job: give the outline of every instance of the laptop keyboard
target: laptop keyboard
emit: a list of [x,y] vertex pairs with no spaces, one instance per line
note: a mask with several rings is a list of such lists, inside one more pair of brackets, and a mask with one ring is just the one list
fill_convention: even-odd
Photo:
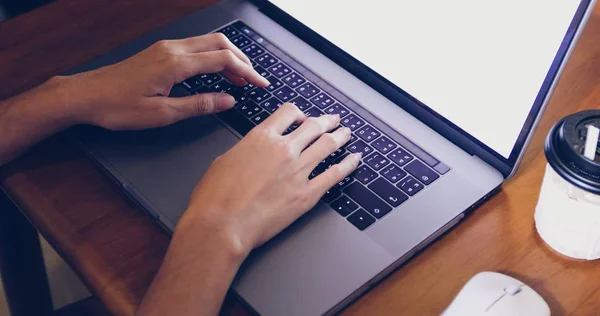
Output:
[[[236,100],[235,108],[216,115],[243,136],[267,118],[285,102],[293,103],[308,116],[316,117],[326,114],[340,114],[341,124],[352,130],[351,140],[320,163],[311,173],[310,178],[314,178],[352,153],[361,152],[363,156],[361,163],[355,172],[334,186],[322,197],[322,201],[328,204],[338,213],[360,230],[365,230],[394,209],[413,197],[448,172],[451,169],[396,132],[386,135],[371,122],[356,113],[360,106],[335,89],[240,21],[237,21],[217,31],[224,34],[251,59],[255,69],[272,83],[268,88],[259,88],[250,84],[243,87],[236,86],[217,73],[199,75],[186,80],[180,84],[191,94],[210,92],[230,93]],[[298,126],[291,126],[285,133],[291,133]]]

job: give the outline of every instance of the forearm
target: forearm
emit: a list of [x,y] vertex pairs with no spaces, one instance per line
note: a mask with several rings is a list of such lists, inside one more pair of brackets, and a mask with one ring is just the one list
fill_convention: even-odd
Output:
[[76,123],[76,114],[77,101],[68,91],[69,82],[65,77],[56,77],[36,88],[7,100],[0,102],[0,165],[10,161],[15,158],[37,142]]
[[234,242],[229,235],[224,232],[214,231],[207,222],[201,219],[194,219],[187,213],[180,222],[174,234],[165,259],[158,273],[144,299],[136,315],[142,316],[165,315],[178,315],[182,316],[193,315],[217,315],[224,298],[235,275],[247,253],[242,247]]

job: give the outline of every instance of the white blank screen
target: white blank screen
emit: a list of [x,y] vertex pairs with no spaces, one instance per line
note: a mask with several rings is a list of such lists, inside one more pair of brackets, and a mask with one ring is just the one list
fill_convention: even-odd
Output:
[[371,0],[367,1],[341,0],[270,0],[274,4],[443,116],[503,156],[508,158],[579,5],[580,0],[499,0],[493,1],[471,0],[434,0],[430,1],[408,0]]

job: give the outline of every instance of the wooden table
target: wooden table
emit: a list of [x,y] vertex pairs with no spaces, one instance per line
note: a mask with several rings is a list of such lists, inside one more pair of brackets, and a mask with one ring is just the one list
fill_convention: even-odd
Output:
[[[573,260],[560,256],[545,245],[534,230],[533,214],[545,165],[542,143],[551,125],[566,114],[600,105],[600,6],[595,11],[564,74],[516,178],[506,184],[504,190],[444,237],[345,310],[344,314],[401,315],[438,315],[451,301],[463,284],[477,272],[485,270],[498,271],[516,277],[529,284],[547,300],[555,315],[570,314],[589,315],[598,313],[600,306],[600,263]],[[44,142],[16,161],[1,169],[1,185],[22,212],[68,263],[74,268],[94,294],[116,315],[133,315],[161,262],[169,241],[168,236],[139,210],[75,147],[59,135]],[[124,1],[114,4],[101,1],[78,1],[61,0],[0,25],[0,99],[25,91],[50,77],[97,56],[167,23],[203,7],[212,1],[186,0],[168,1],[164,0]],[[226,303],[225,314],[247,314],[232,298]]]

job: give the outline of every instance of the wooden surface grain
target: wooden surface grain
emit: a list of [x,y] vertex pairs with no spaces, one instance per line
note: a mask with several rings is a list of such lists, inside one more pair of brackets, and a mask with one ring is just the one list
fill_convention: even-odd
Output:
[[[585,262],[562,257],[544,244],[535,231],[533,217],[545,164],[542,148],[544,138],[552,124],[563,116],[580,110],[600,107],[600,8],[596,8],[581,38],[539,127],[517,176],[505,185],[503,191],[466,219],[457,227],[342,312],[348,315],[438,315],[451,301],[465,282],[478,272],[486,270],[498,271],[516,277],[529,284],[544,297],[551,307],[554,315],[596,315],[600,308],[600,262]],[[161,263],[169,238],[113,185],[80,151],[59,135],[42,143],[21,158],[0,170],[2,186],[32,222],[82,278],[92,291],[116,315],[132,315]],[[91,1],[61,0],[32,12],[0,24],[0,99],[25,91],[51,77],[178,18],[190,13],[214,1],[174,0],[121,1],[114,3]],[[225,314],[247,314],[233,299],[226,304]]]

